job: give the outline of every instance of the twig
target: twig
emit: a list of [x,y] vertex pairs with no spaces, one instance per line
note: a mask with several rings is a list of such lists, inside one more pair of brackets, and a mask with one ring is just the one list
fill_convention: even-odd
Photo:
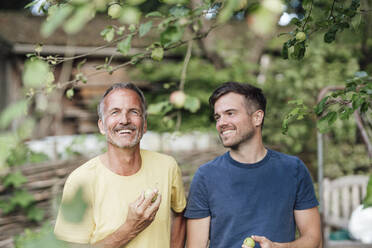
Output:
[[184,86],[186,78],[186,73],[189,62],[191,57],[192,45],[193,40],[189,40],[186,54],[183,67],[182,70],[181,76],[179,89],[183,91],[184,90]]
[[334,7],[336,0],[333,0],[332,6],[331,9],[330,14],[328,18],[329,19],[332,17],[334,19],[333,13]]
[[309,19],[312,12],[313,4],[314,0],[312,0],[311,3],[311,4],[310,8],[309,13],[305,21],[305,22],[302,27],[302,29],[303,31]]
[[57,64],[61,63],[65,61],[78,59],[84,57],[91,55],[100,50],[110,46],[117,43],[118,42],[128,37],[128,35],[135,35],[137,32],[133,33],[132,33],[125,36],[120,37],[106,44],[96,48],[91,51],[84,54],[79,55],[71,57],[69,57],[59,58],[59,62]]
[[[206,37],[212,30],[218,26],[219,25],[212,25],[205,33],[199,34],[187,40],[184,40],[177,43],[164,49],[164,51],[179,47],[189,42],[189,41],[201,39]],[[58,82],[57,84],[57,88],[62,88],[72,86],[76,86],[80,79],[75,79],[65,82]],[[128,61],[124,63],[112,68],[113,69],[109,71],[112,72],[129,65],[132,64],[132,61]],[[150,58],[151,56],[151,51],[147,51],[149,52],[144,53],[142,57],[137,59],[140,61],[146,58]],[[104,73],[108,72],[106,71],[99,71],[86,75],[86,77],[90,77],[98,75]],[[76,56],[73,58],[79,57],[83,57],[81,56]],[[89,53],[89,55],[93,53],[93,51]]]

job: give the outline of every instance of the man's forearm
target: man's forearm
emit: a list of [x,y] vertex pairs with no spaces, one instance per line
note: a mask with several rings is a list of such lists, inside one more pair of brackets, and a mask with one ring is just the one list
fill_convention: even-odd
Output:
[[185,245],[186,225],[186,222],[184,217],[183,216],[183,212],[181,213],[174,213],[174,216],[172,220],[171,235],[171,248],[183,248]]
[[304,236],[292,242],[286,243],[278,243],[274,242],[273,244],[273,248],[318,248],[320,245],[320,239],[317,237],[308,236]]
[[93,245],[93,247],[98,248],[117,248],[122,246],[128,243],[134,238],[138,235],[139,232],[137,232],[131,228],[130,227],[127,223],[124,223],[119,229],[102,240]]

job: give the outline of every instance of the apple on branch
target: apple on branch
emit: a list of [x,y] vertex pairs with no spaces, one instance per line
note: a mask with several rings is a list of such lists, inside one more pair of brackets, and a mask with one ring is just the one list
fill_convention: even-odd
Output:
[[186,99],[186,95],[183,91],[179,90],[177,91],[175,91],[170,94],[170,98],[169,99],[170,103],[174,105],[175,107],[179,109],[183,107],[185,103]]

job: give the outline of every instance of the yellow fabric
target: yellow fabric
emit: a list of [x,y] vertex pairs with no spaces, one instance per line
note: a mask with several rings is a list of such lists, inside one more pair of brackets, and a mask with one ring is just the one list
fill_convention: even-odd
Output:
[[162,196],[162,200],[154,221],[142,232],[125,246],[127,248],[167,248],[170,244],[170,231],[171,213],[170,209],[178,213],[184,210],[186,203],[185,195],[182,180],[181,172],[176,162],[172,157],[151,151],[141,150],[142,165],[140,170],[135,174],[131,176],[120,176],[114,173],[103,165],[99,157],[95,157],[72,172],[66,181],[63,193],[62,202],[67,201],[73,197],[77,189],[82,185],[84,192],[84,198],[88,203],[88,207],[86,211],[82,222],[76,224],[65,221],[60,210],[56,222],[54,233],[61,239],[69,242],[80,243],[89,243],[93,244],[103,239],[118,229],[124,222],[126,218],[129,204],[135,201],[140,194],[145,190],[149,188],[158,188]]

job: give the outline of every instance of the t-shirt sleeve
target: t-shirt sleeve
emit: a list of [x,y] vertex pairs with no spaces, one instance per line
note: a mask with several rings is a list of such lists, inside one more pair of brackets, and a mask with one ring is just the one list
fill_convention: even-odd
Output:
[[183,215],[187,218],[204,218],[210,216],[210,210],[208,202],[208,196],[207,187],[206,187],[204,178],[201,174],[200,170],[198,170],[195,174],[191,184],[188,199],[185,215]]
[[[55,224],[54,232],[57,237],[62,240],[73,243],[78,243],[85,244],[90,242],[91,234],[93,233],[94,225],[91,203],[90,190],[87,184],[83,184],[81,178],[73,175],[70,175],[66,181],[63,192],[61,204]],[[78,202],[72,201],[73,203],[82,204],[86,203],[86,208],[84,214],[84,216],[80,222],[72,222],[66,219],[62,212],[63,205],[62,204],[65,203],[69,204],[76,195],[80,188],[82,191],[82,202]]]
[[298,183],[297,188],[295,206],[294,208],[297,210],[302,210],[312,208],[318,205],[320,205],[319,204],[316,198],[312,180],[309,172],[307,168],[301,160],[298,160],[298,164],[297,183]]
[[181,171],[176,161],[174,161],[175,165],[173,168],[172,172],[172,176],[171,197],[171,207],[174,212],[179,213],[180,213],[185,209],[186,205],[186,200]]

